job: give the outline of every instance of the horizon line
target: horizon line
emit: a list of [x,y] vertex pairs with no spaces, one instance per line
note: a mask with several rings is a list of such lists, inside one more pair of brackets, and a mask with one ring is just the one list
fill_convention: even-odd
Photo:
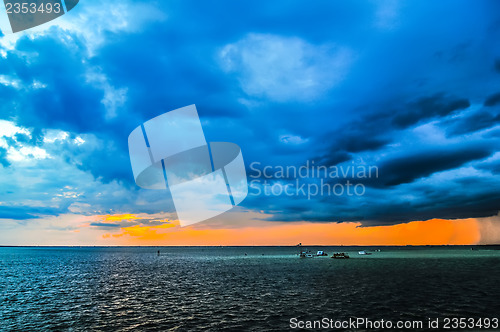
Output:
[[[299,247],[299,245],[0,245],[0,248],[125,248],[129,247],[138,248],[142,247],[146,248],[161,247],[182,247],[186,248],[193,247],[207,247],[211,248],[232,247],[288,247],[292,248]],[[483,247],[500,246],[500,243],[496,244],[437,244],[415,245],[410,244],[406,245],[332,245],[327,245],[305,244],[300,245],[300,247]]]

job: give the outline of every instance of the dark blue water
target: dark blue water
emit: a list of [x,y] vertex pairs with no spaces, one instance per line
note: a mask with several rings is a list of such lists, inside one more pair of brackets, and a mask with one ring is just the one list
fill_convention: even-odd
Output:
[[136,330],[167,331],[277,331],[290,329],[290,319],[294,317],[300,320],[318,320],[326,317],[337,320],[359,317],[393,320],[424,320],[437,317],[500,317],[500,251],[498,247],[467,248],[459,247],[402,247],[384,248],[368,256],[359,256],[356,251],[369,248],[322,248],[330,254],[334,251],[348,251],[352,258],[348,260],[337,260],[326,257],[303,259],[296,257],[297,249],[286,247],[162,248],[150,247],[126,248],[0,248],[0,331],[54,330],[59,331],[119,331]]

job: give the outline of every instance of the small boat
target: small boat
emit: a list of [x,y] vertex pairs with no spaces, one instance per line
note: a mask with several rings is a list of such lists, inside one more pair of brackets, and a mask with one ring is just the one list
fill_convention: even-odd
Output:
[[326,252],[322,251],[317,251],[316,257],[317,256],[328,256],[328,254]]
[[345,253],[334,253],[331,257],[331,258],[338,259],[347,259],[351,257]]
[[367,253],[367,252],[363,250],[364,251],[359,251],[358,254],[361,255],[371,255],[371,253]]
[[309,251],[304,251],[300,253],[299,257],[302,258],[312,258],[315,256]]

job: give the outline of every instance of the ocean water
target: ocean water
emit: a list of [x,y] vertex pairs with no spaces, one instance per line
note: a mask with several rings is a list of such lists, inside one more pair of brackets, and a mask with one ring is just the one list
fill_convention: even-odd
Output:
[[[338,251],[350,253],[352,259],[340,260],[323,257],[299,259],[296,247],[114,247],[0,248],[0,331],[32,331],[36,330],[75,331],[290,331],[290,319],[307,320],[333,319],[344,320],[354,317],[362,317],[373,320],[426,320],[430,318],[461,317],[500,317],[500,247],[451,247],[380,247],[380,252],[374,251],[375,247],[308,247],[311,251],[324,250],[330,254]],[[374,254],[362,256],[357,252],[364,249]]]

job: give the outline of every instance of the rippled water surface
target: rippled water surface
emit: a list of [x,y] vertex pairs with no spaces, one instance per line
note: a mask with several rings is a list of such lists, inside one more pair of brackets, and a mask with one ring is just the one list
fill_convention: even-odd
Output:
[[[291,317],[310,320],[326,317],[338,320],[353,317],[364,317],[372,319],[426,319],[430,317],[499,317],[500,310],[500,247],[482,247],[472,251],[462,247],[383,247],[380,252],[370,251],[376,248],[310,248],[325,250],[330,254],[335,251],[349,252],[352,258],[348,260],[337,260],[326,257],[303,259],[297,258],[297,247],[230,247],[212,248],[174,247],[72,248],[0,248],[0,330],[112,331],[116,330],[201,331],[253,331],[288,330]],[[357,255],[361,249],[374,253],[366,256]]]

